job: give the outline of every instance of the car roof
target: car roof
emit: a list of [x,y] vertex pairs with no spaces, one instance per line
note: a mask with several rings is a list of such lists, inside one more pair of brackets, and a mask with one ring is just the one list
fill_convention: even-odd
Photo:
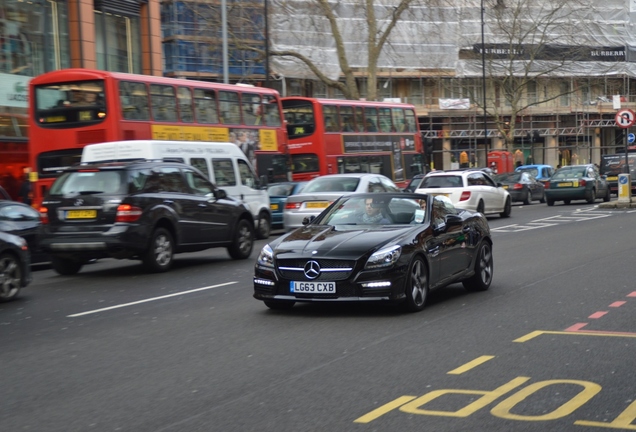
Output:
[[515,168],[515,170],[526,168],[535,168],[548,167],[552,168],[552,166],[547,164],[532,164],[530,165],[522,165],[520,166]]
[[172,161],[146,160],[131,160],[129,161],[105,162],[97,162],[85,163],[74,165],[65,169],[65,171],[75,171],[94,168],[97,169],[124,169],[130,167],[139,167],[170,166],[177,166],[191,168],[195,168],[182,162]]

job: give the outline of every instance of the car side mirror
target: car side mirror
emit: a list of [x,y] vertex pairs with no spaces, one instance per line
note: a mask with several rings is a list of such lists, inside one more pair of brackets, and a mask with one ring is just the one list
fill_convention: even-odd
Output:
[[306,217],[305,217],[302,222],[303,225],[305,226],[311,223],[312,223],[316,216],[314,215]]
[[227,193],[222,189],[217,189],[214,191],[214,195],[217,200],[224,199],[228,198],[227,197]]
[[445,222],[447,226],[455,226],[462,225],[463,221],[463,220],[460,216],[450,214],[452,215],[447,215],[445,218]]

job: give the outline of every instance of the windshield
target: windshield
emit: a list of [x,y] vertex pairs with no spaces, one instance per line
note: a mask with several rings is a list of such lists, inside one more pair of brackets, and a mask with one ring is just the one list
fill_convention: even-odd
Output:
[[94,80],[42,85],[35,87],[35,99],[37,123],[42,127],[55,128],[67,128],[87,125],[102,122],[106,117],[106,110],[103,80]]
[[530,174],[534,177],[538,177],[538,169],[536,168],[527,168],[525,169],[518,169],[517,172],[526,172]]
[[313,180],[304,188],[303,193],[330,192],[355,192],[360,181],[360,179],[356,177],[324,177],[322,178],[318,178]]
[[67,172],[58,178],[52,186],[50,191],[50,195],[57,195],[68,196],[98,194],[126,194],[128,184],[125,178],[125,170],[109,170],[107,171],[77,171]]
[[585,176],[585,168],[579,167],[563,167],[556,171],[552,178],[554,179],[575,178],[580,178]]
[[435,176],[425,177],[422,181],[418,188],[442,188],[463,187],[463,184],[461,176],[452,176]]
[[342,198],[317,221],[318,225],[398,225],[421,224],[427,221],[426,214],[426,199],[410,199],[395,197],[359,195]]
[[494,176],[496,182],[517,182],[521,180],[522,174],[521,172],[510,172],[512,173],[507,173],[501,174]]

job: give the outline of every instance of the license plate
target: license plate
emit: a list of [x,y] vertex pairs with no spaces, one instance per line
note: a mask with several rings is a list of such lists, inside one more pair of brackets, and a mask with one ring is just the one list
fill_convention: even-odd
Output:
[[507,189],[510,187],[507,185],[503,185],[503,189]]
[[449,197],[450,194],[446,193],[429,193],[429,195],[434,196],[440,196]]
[[563,182],[558,184],[558,187],[573,187],[574,185],[574,183],[572,182]]
[[327,202],[307,202],[305,205],[306,208],[324,208],[328,207],[329,203]]
[[617,181],[618,179],[618,177],[616,176],[611,176],[606,178],[608,179],[606,180],[611,181]]
[[278,204],[270,204],[270,209],[273,210],[278,210],[279,206]]
[[66,219],[92,219],[96,218],[97,214],[97,210],[70,210],[66,212]]
[[290,284],[290,292],[295,293],[304,293],[327,294],[336,294],[336,282],[301,282],[291,281]]

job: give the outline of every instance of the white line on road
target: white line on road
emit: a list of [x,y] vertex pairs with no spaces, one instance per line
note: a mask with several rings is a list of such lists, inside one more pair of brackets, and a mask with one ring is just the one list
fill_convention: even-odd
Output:
[[181,295],[188,294],[200,291],[217,288],[238,283],[237,281],[232,281],[234,282],[229,282],[195,289],[171,294],[163,296],[151,298],[134,302],[127,303],[89,311],[68,315],[69,318],[82,316],[101,312],[125,307],[168,298]]

